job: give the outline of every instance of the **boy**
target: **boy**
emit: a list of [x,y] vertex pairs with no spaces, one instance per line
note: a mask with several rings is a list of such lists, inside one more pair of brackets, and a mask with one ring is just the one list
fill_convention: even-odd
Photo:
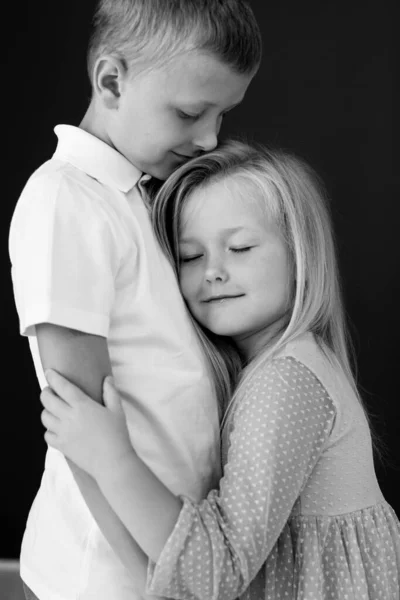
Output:
[[[170,266],[157,245],[146,208],[145,182],[151,177],[162,180],[191,157],[215,148],[223,114],[241,101],[260,61],[261,45],[259,31],[250,8],[241,0],[101,0],[97,9],[94,32],[89,49],[88,64],[93,90],[91,102],[79,128],[64,125],[55,127],[58,143],[55,155],[32,175],[21,195],[14,214],[10,234],[10,250],[15,297],[22,335],[28,335],[39,383],[46,386],[43,371],[53,367],[101,402],[102,379],[111,372],[125,400],[128,424],[138,453],[169,489],[197,500],[203,497],[219,472],[218,409],[211,380]],[[29,516],[21,553],[21,576],[30,591],[41,600],[132,600],[143,596],[147,560],[113,513],[93,480],[51,448],[47,453],[44,476]]]

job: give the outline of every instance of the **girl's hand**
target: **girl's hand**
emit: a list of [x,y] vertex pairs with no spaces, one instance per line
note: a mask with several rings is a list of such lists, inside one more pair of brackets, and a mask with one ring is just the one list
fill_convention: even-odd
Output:
[[96,479],[107,471],[112,473],[118,464],[134,452],[130,442],[126,421],[119,394],[113,385],[111,376],[106,378],[103,385],[103,398],[105,406],[100,405],[89,397],[79,388],[55,371],[50,370],[45,373],[50,386],[43,389],[40,397],[44,408],[40,419],[47,430],[44,437],[48,445],[60,451],[68,458]]

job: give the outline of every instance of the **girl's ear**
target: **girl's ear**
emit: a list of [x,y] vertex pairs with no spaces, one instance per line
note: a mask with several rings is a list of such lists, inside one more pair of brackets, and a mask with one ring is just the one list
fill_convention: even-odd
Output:
[[118,108],[122,85],[126,72],[126,68],[121,60],[113,56],[104,55],[100,57],[96,62],[93,71],[93,89],[94,93],[103,103],[108,108],[113,109]]

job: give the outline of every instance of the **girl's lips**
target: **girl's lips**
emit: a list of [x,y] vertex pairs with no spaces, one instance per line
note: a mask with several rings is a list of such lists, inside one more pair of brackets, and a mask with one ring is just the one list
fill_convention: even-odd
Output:
[[244,294],[240,294],[240,295],[231,295],[218,296],[210,297],[204,300],[203,302],[208,303],[222,302],[226,300],[237,298],[244,296]]

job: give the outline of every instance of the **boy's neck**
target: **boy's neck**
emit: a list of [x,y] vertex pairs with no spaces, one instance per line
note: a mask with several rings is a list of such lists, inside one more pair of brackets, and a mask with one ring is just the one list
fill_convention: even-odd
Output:
[[[96,107],[94,102],[92,101],[89,106],[79,125],[79,128],[96,137],[121,154],[119,150],[114,145],[108,133],[107,126],[107,115],[100,113]],[[137,169],[136,165],[134,165]]]
[[81,122],[80,121],[79,127],[88,133],[96,137],[112,147],[114,147],[108,135],[105,127],[106,119],[104,118],[101,119],[99,114],[94,105],[93,100],[89,106]]

